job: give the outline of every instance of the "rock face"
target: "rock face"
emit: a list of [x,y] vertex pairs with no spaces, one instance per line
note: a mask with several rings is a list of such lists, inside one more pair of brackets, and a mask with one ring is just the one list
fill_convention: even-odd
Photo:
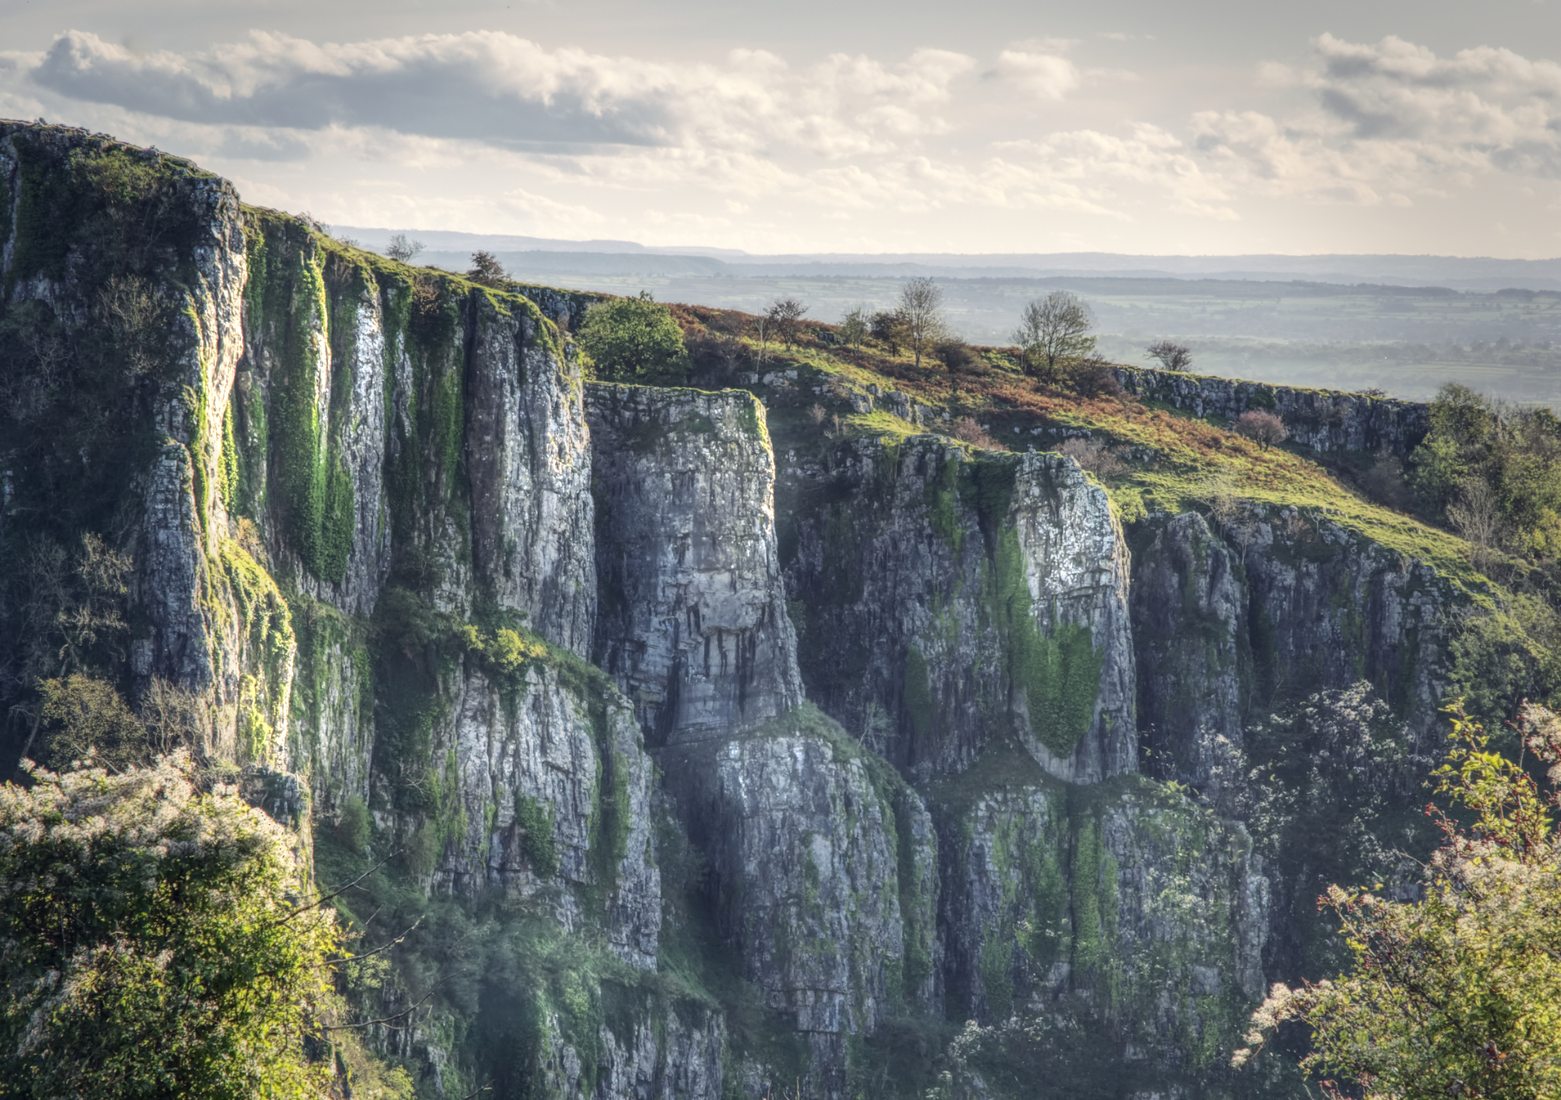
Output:
[[661,759],[681,802],[690,837],[710,862],[710,889],[719,925],[741,954],[745,977],[762,990],[767,1005],[783,1011],[806,1040],[810,1056],[807,1095],[844,1095],[848,1037],[871,1034],[887,1015],[931,1008],[936,948],[933,937],[936,860],[930,820],[918,797],[880,763],[876,766],[830,721],[810,708],[737,739],[668,750]]
[[1013,1014],[1047,1016],[1060,1005],[1099,1024],[1121,1044],[1114,1056],[1198,1078],[1243,1032],[1250,1004],[1263,993],[1262,950],[1268,934],[1268,884],[1256,865],[1246,831],[1136,778],[1093,788],[1067,788],[1040,776],[1025,782],[1023,765],[1015,765],[967,804],[939,804],[945,851],[940,919],[946,940],[949,1005],[955,1013],[1001,1021]]
[[1423,403],[1337,391],[1303,389],[1148,368],[1118,367],[1114,373],[1125,391],[1145,400],[1159,402],[1195,416],[1233,420],[1248,410],[1272,411],[1285,421],[1291,443],[1324,455],[1348,452],[1382,453],[1405,459],[1418,445],[1429,429],[1429,407]]
[[596,646],[598,664],[614,676],[631,699],[653,745],[707,739],[785,712],[802,701],[794,632],[786,611],[774,538],[773,465],[761,407],[747,392],[669,391],[613,385],[591,385],[587,401],[594,448],[594,484],[598,501],[597,567],[604,596]]
[[[944,437],[853,429],[827,441],[792,430],[775,457],[764,407],[750,393],[588,384],[568,338],[591,298],[539,288],[496,290],[363,254],[287,217],[241,207],[230,186],[188,165],[78,132],[6,122],[0,125],[0,561],[0,713],[41,678],[81,671],[104,680],[147,716],[172,693],[209,717],[191,737],[207,757],[239,766],[258,803],[312,837],[322,874],[384,863],[343,906],[365,923],[386,911],[428,924],[393,952],[383,985],[354,993],[375,1018],[426,1005],[408,1027],[369,1036],[432,1096],[660,1097],[921,1095],[936,1084],[933,1062],[966,1023],[1048,1040],[1034,1076],[1085,1095],[1230,1096],[1220,1065],[1262,984],[1271,887],[1219,784],[1256,721],[1302,694],[1367,680],[1422,737],[1432,728],[1459,599],[1431,569],[1315,515],[1253,504],[1218,519],[1148,512],[1123,533],[1105,491],[1060,455],[979,453]],[[1315,450],[1407,453],[1424,421],[1414,405],[1129,371],[1125,385],[1203,416],[1273,406]],[[940,423],[906,395],[872,389],[857,411]],[[105,636],[62,653],[61,611],[97,615]],[[813,400],[796,370],[754,377],[779,405]],[[996,1097],[1007,1086],[958,1069],[955,1088]]]
[[974,454],[943,438],[927,436],[906,439],[860,438],[840,443],[816,459],[782,454],[783,537],[788,585],[801,626],[804,670],[811,696],[853,733],[914,774],[924,777],[966,766],[995,736],[1019,736],[1048,771],[1069,780],[1090,781],[1135,769],[1134,660],[1127,610],[1128,551],[1105,496],[1068,460],[1053,455],[997,456]]
[[1426,564],[1408,560],[1323,518],[1276,507],[1246,506],[1215,530],[1200,515],[1153,516],[1134,526],[1133,631],[1138,651],[1139,715],[1151,773],[1205,787],[1215,766],[1228,754],[1219,742],[1240,747],[1243,730],[1281,704],[1321,688],[1341,688],[1365,679],[1424,737],[1431,732],[1445,688],[1445,654],[1459,617],[1456,597]]

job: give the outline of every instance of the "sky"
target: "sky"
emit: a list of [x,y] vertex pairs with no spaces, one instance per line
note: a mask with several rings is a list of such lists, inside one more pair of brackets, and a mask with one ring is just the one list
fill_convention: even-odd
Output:
[[310,214],[327,223],[790,252],[1406,253],[1544,258],[1561,255],[1561,0],[1314,0],[1304,3],[1222,0],[970,0],[932,5],[880,0],[661,0],[113,0],[0,0],[0,116],[72,123],[190,157],[233,180],[247,201]]

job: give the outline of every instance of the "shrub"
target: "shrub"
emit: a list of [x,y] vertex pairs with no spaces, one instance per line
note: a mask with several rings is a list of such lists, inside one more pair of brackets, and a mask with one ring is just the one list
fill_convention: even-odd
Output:
[[864,307],[858,306],[847,312],[838,327],[838,335],[841,343],[848,347],[856,347],[863,343],[870,333],[870,323],[868,313]]
[[1002,446],[994,439],[974,417],[964,416],[955,419],[952,424],[950,434],[955,438],[984,450],[1003,450]]
[[1279,415],[1264,410],[1250,409],[1240,414],[1233,426],[1238,433],[1256,442],[1265,450],[1271,446],[1282,442],[1288,438],[1288,430]]
[[472,266],[466,274],[473,282],[492,287],[498,286],[507,280],[507,274],[503,266],[493,254],[482,249],[473,253],[471,259]]
[[1061,454],[1074,460],[1080,467],[1103,480],[1119,477],[1127,472],[1127,465],[1118,454],[1099,441],[1081,438],[1072,438],[1065,441],[1058,449]]
[[1163,369],[1175,372],[1183,372],[1190,368],[1192,360],[1190,349],[1185,346],[1169,340],[1160,340],[1148,346],[1145,356],[1159,362]]
[[521,831],[521,845],[534,871],[541,877],[550,877],[558,872],[559,862],[552,807],[536,798],[517,794],[515,802],[516,823]]
[[146,730],[111,683],[85,674],[74,673],[67,677],[44,680],[40,686],[39,757],[55,767],[62,767],[90,757],[103,764],[117,768],[146,760],[148,746]]
[[635,298],[616,299],[592,305],[578,333],[579,342],[595,363],[598,375],[604,378],[681,377],[687,373],[688,359],[682,330],[668,310],[645,295]]
[[1069,363],[1064,374],[1063,381],[1067,388],[1082,396],[1091,397],[1120,394],[1122,390],[1113,365],[1105,360],[1092,355]]
[[1332,979],[1291,988],[1277,983],[1254,1016],[1247,1046],[1232,1059],[1240,1066],[1286,1021],[1302,1022],[1310,1030],[1311,1052],[1300,1062],[1304,1071],[1325,1080],[1327,1094],[1389,1100],[1412,1097],[1547,1097],[1561,1095],[1561,970],[1556,961],[1556,914],[1561,911],[1561,846],[1556,833],[1561,753],[1561,720],[1542,708],[1528,707],[1518,723],[1528,751],[1549,770],[1550,790],[1544,791],[1527,770],[1492,751],[1486,731],[1455,709],[1451,749],[1435,778],[1458,815],[1434,811],[1446,842],[1424,865],[1408,901],[1382,896],[1381,890],[1329,888],[1321,903],[1340,923],[1353,967]]
[[62,775],[36,768],[30,789],[14,783],[0,787],[0,956],[6,960],[7,995],[0,1007],[0,1069],[8,1097],[154,1098],[176,1093],[189,1098],[325,1096],[329,1071],[305,1051],[318,1047],[321,1024],[336,1012],[328,961],[338,953],[339,936],[332,912],[298,899],[312,897],[285,830],[225,788],[205,792],[197,785],[187,755],[119,775],[93,768]]

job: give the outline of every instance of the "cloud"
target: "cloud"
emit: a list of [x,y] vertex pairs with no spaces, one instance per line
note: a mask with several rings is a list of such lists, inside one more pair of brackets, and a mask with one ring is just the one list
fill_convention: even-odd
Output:
[[998,77],[1014,84],[1036,98],[1055,101],[1061,100],[1080,85],[1080,74],[1076,64],[1059,52],[1037,52],[1033,50],[1010,49],[1000,52],[995,72]]
[[1318,65],[1300,76],[1301,84],[1312,91],[1326,116],[1342,127],[1344,137],[1360,142],[1392,142],[1419,151],[1430,164],[1442,161],[1442,151],[1452,150],[1456,159],[1481,160],[1496,169],[1556,177],[1561,160],[1561,63],[1530,59],[1508,49],[1480,46],[1441,56],[1427,48],[1391,35],[1374,44],[1352,43],[1324,33],[1315,42]]
[[364,128],[542,152],[606,147],[659,147],[796,145],[830,157],[874,150],[945,125],[934,110],[950,98],[950,85],[973,66],[973,60],[948,50],[920,50],[898,64],[838,53],[811,67],[795,70],[767,51],[735,50],[723,64],[679,65],[544,46],[500,31],[414,36],[347,43],[318,43],[259,31],[240,43],[198,53],[135,53],[87,32],[62,34],[27,74],[35,85],[64,96],[188,122],[312,131],[329,127]]

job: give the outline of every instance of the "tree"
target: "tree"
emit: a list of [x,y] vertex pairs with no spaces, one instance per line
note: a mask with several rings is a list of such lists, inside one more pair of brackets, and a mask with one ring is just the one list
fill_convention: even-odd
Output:
[[935,348],[935,353],[944,366],[947,373],[951,397],[957,397],[959,390],[958,376],[962,373],[968,373],[977,365],[978,358],[974,350],[962,340],[955,337],[946,337],[938,342]]
[[[409,263],[425,250],[422,242],[409,238],[406,234],[398,233],[391,236],[385,251],[387,257],[398,262]],[[478,254],[488,256],[487,252]]]
[[671,376],[680,377],[687,372],[688,360],[682,329],[669,311],[643,292],[639,297],[613,299],[591,306],[578,334],[580,344],[592,358],[601,377]]
[[1288,436],[1288,430],[1280,417],[1270,411],[1250,409],[1238,415],[1234,427],[1238,433],[1256,442],[1266,451],[1270,446],[1283,442]]
[[797,299],[790,296],[774,300],[765,310],[765,317],[775,336],[789,347],[793,346],[797,337],[799,325],[808,308]]
[[914,277],[906,282],[902,288],[897,312],[903,324],[904,341],[913,353],[916,367],[920,367],[923,353],[932,348],[944,335],[945,323],[942,311],[943,290],[929,277]]
[[176,1094],[193,1098],[262,1097],[294,1099],[326,1096],[330,1076],[326,1062],[313,1056],[337,1010],[330,962],[340,956],[338,927],[330,909],[313,903],[289,833],[226,788],[202,790],[187,755],[121,775],[88,768],[63,775],[35,767],[29,785],[0,785],[0,958],[5,959],[6,996],[0,1003],[0,1069],[9,1097],[154,1098]]
[[1168,340],[1160,340],[1148,346],[1145,357],[1156,359],[1164,370],[1182,372],[1190,368],[1192,357],[1190,350],[1187,346]]
[[869,330],[872,338],[884,344],[891,354],[897,353],[900,347],[908,342],[906,321],[900,310],[885,310],[874,312],[869,320]]
[[1253,1017],[1246,1044],[1232,1059],[1238,1067],[1252,1058],[1284,1023],[1295,1021],[1311,1029],[1311,1050],[1300,1063],[1309,1075],[1323,1078],[1325,1094],[1377,1100],[1440,1100],[1449,1096],[1495,1100],[1561,1096],[1561,845],[1555,828],[1561,782],[1561,719],[1540,707],[1525,706],[1516,728],[1529,753],[1549,769],[1547,793],[1523,767],[1492,751],[1486,731],[1456,707],[1452,712],[1451,749],[1435,777],[1453,812],[1433,811],[1445,839],[1424,867],[1411,900],[1397,900],[1369,890],[1330,887],[1321,903],[1339,920],[1353,967],[1330,980],[1291,987],[1277,983]]
[[478,250],[471,255],[471,267],[467,273],[468,278],[479,284],[492,287],[500,286],[508,277],[504,267],[493,254],[484,250]]
[[838,328],[838,332],[841,343],[848,347],[858,347],[867,337],[870,331],[870,320],[865,307],[857,306],[846,313]]
[[1019,346],[1025,372],[1050,382],[1057,380],[1064,364],[1091,356],[1097,340],[1090,333],[1093,321],[1089,308],[1079,297],[1070,292],[1058,290],[1026,305],[1021,314],[1021,322],[1012,339]]

